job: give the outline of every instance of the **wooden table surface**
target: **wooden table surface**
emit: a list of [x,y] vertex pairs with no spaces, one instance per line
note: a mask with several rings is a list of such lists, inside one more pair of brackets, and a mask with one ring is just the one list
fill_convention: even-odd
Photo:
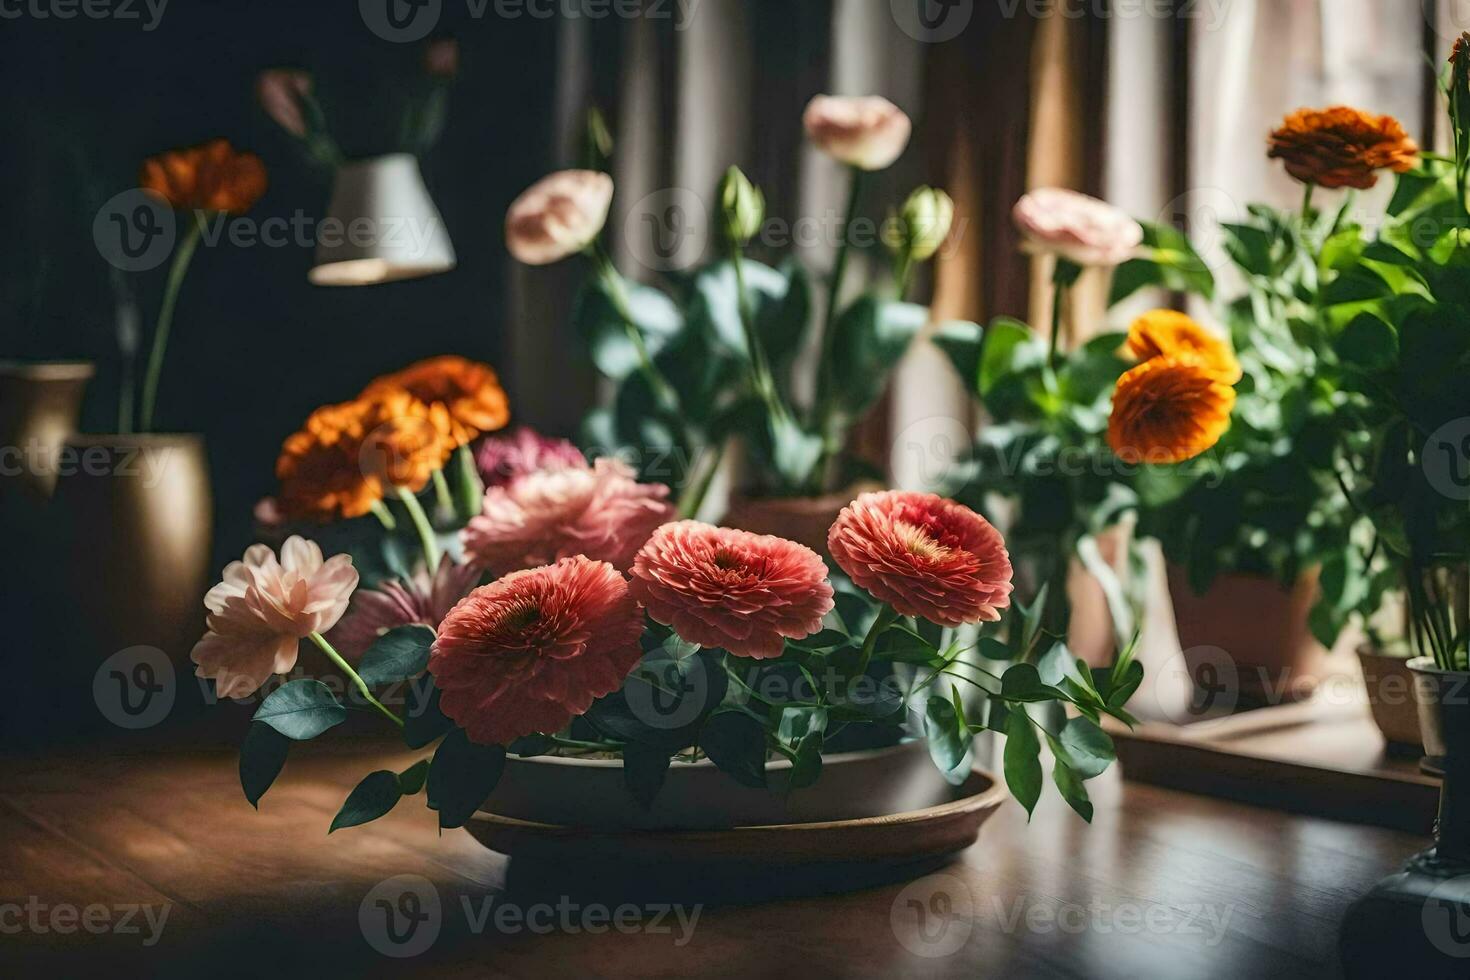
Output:
[[[1414,835],[1238,805],[1124,781],[1112,772],[1091,784],[1097,817],[1090,828],[1075,818],[1049,788],[1030,827],[1012,800],[984,827],[977,846],[917,882],[882,885],[847,894],[669,909],[647,896],[622,904],[614,888],[594,899],[563,893],[536,869],[518,870],[459,830],[439,834],[421,799],[405,801],[383,821],[326,836],[326,826],[355,779],[373,768],[403,766],[411,757],[371,743],[313,745],[297,753],[256,814],[240,794],[233,751],[199,744],[184,749],[90,748],[5,758],[0,781],[0,976],[152,975],[620,977],[1319,977],[1336,975],[1336,929],[1346,906],[1425,842]],[[390,959],[372,943],[400,953],[424,935],[404,925],[386,939],[388,909],[399,923],[436,903],[427,950],[411,958]]]

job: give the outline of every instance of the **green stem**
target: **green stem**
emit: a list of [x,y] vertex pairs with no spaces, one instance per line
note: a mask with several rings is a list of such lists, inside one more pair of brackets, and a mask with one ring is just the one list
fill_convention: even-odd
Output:
[[1059,358],[1063,303],[1067,287],[1062,281],[1054,282],[1053,296],[1053,305],[1051,317],[1051,332],[1048,359],[1048,365],[1054,372]]
[[374,698],[365,682],[320,633],[312,631],[310,638],[327,656],[353,683],[366,701],[401,729],[405,725],[403,721],[390,710]]
[[681,418],[680,400],[677,393],[654,363],[630,307],[624,280],[598,242],[594,241],[586,251],[604,284],[610,301],[623,323],[624,328],[638,358],[640,371],[644,376],[661,407],[675,418]]
[[722,441],[705,453],[702,458],[708,458],[709,462],[707,466],[702,464],[702,470],[697,478],[689,480],[680,496],[678,504],[678,515],[680,519],[694,519],[699,512],[722,462],[726,449],[726,443]]
[[454,514],[454,503],[446,477],[442,468],[432,471],[432,480],[435,490],[437,507],[441,516]]
[[879,638],[898,618],[898,613],[890,607],[885,605],[880,611],[865,637],[858,663],[854,672],[853,676],[862,676],[866,672]]
[[144,381],[139,425],[141,432],[151,432],[158,385],[178,296],[182,282],[200,238],[202,220],[199,215],[191,215],[174,256],[166,284]]
[[375,500],[371,505],[371,510],[374,515],[380,522],[384,529],[390,532],[396,530],[396,520],[390,510],[382,500]]
[[1302,208],[1302,219],[1304,225],[1310,224],[1311,209],[1316,185],[1312,182],[1308,182],[1305,186]]
[[431,577],[440,564],[440,552],[432,526],[427,515],[415,494],[405,487],[396,487],[397,494],[406,508],[420,538],[429,573]]
[[835,341],[833,327],[837,314],[848,263],[849,243],[849,227],[859,204],[865,172],[851,167],[849,193],[839,229],[838,248],[831,277],[828,285],[827,300],[819,342],[820,356],[817,368],[817,395],[813,406],[815,418],[819,421],[823,440],[822,450],[813,471],[816,480],[821,481],[829,458],[836,450],[834,435],[828,431],[831,427],[829,422],[831,393],[837,381],[833,375],[832,358]]
[[752,380],[758,394],[773,418],[788,417],[788,412],[780,399],[768,361],[754,324],[754,317],[750,307],[744,272],[742,248],[737,242],[731,242],[730,257],[736,283],[738,313],[748,350]]

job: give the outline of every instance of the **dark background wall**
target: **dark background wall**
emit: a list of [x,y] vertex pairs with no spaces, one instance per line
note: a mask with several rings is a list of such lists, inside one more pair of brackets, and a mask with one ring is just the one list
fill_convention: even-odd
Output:
[[[84,407],[85,429],[115,430],[118,363],[114,324],[119,297],[135,296],[147,338],[156,314],[167,268],[117,276],[92,244],[92,220],[107,197],[135,185],[146,156],[220,136],[263,157],[270,185],[250,217],[323,216],[329,185],[255,103],[254,81],[261,68],[285,65],[309,68],[346,151],[365,155],[381,149],[398,125],[393,99],[419,68],[423,44],[382,41],[367,28],[356,3],[262,0],[170,0],[152,31],[141,0],[132,0],[141,20],[36,17],[31,4],[54,15],[50,0],[4,0],[0,8],[0,112],[7,141],[0,167],[0,358],[96,360],[99,372]],[[506,258],[501,233],[504,212],[514,194],[554,165],[552,116],[558,25],[553,19],[495,17],[493,2],[478,19],[464,0],[444,0],[435,34],[457,37],[463,54],[443,139],[422,164],[458,254],[458,270],[426,279],[363,288],[331,289],[309,285],[310,247],[201,247],[181,294],[160,397],[157,429],[204,432],[213,466],[217,508],[216,566],[241,551],[250,534],[250,506],[273,487],[272,465],[281,440],[318,404],[350,398],[374,375],[422,356],[451,351],[505,365]]]

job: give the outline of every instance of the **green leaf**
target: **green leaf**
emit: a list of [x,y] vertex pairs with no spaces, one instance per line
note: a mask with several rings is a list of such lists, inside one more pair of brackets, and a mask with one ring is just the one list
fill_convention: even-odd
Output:
[[394,628],[381,635],[364,654],[356,672],[368,686],[374,688],[417,676],[426,670],[431,646],[435,639],[435,632],[425,625],[408,625]]
[[1030,702],[1038,702],[1058,699],[1060,692],[1044,684],[1035,665],[1023,662],[1015,664],[1006,670],[1002,677],[1001,697],[1007,701]]
[[405,708],[403,735],[405,743],[411,748],[423,748],[453,728],[453,722],[444,715],[440,707],[440,692],[432,676],[425,673],[408,684]]
[[[573,310],[573,323],[584,339],[593,362],[604,375],[615,380],[625,379],[639,369],[640,357],[625,321],[608,295],[606,284],[594,278],[582,291]],[[623,280],[629,307],[650,356],[655,356],[683,330],[684,319],[673,302],[660,291]]]
[[983,328],[978,324],[967,321],[952,321],[940,325],[931,338],[932,342],[947,356],[958,372],[967,389],[977,391],[980,378],[981,352],[984,334]]
[[671,762],[670,750],[648,743],[630,742],[623,747],[624,784],[637,802],[646,809],[650,807],[662,788]]
[[1027,811],[1029,819],[1039,798],[1043,776],[1042,767],[1039,759],[1040,745],[1031,723],[1024,710],[1018,708],[1011,711],[1006,720],[1006,740],[1004,750],[1004,772],[1010,792]]
[[397,775],[390,770],[380,770],[369,774],[352,791],[332,821],[329,832],[366,823],[385,815],[392,810],[402,796]]
[[455,728],[442,741],[433,758],[427,782],[429,807],[439,811],[439,826],[443,829],[462,827],[488,797],[500,779],[506,764],[506,752],[503,746],[487,746],[471,742],[463,729]]
[[1105,695],[1105,701],[1110,708],[1123,708],[1134,694],[1144,679],[1144,666],[1134,659],[1127,663],[1121,673],[1115,669],[1110,672],[1109,682]]
[[968,730],[963,728],[954,706],[950,699],[941,695],[933,695],[928,700],[925,717],[925,729],[931,757],[941,772],[950,773],[963,765],[971,744],[971,736]]
[[1053,779],[1064,799],[1086,822],[1091,823],[1094,811],[1082,779],[1069,767],[1058,759],[1053,766]]
[[984,399],[990,395],[1001,381],[1040,366],[1045,360],[1047,350],[1027,325],[1011,318],[1003,317],[993,320],[984,332],[978,375],[978,394]]
[[337,700],[332,691],[320,681],[312,679],[298,679],[287,683],[270,694],[257,710],[252,720],[267,724],[286,737],[296,740],[311,739],[345,720],[348,711]]
[[1354,318],[1343,330],[1334,343],[1335,349],[1345,361],[1370,371],[1389,370],[1396,363],[1398,356],[1398,337],[1394,329],[1374,314],[1364,313]]
[[1085,718],[1077,717],[1069,720],[1058,735],[1058,742],[1065,753],[1068,765],[1084,780],[1094,778],[1106,770],[1116,758],[1113,742],[1109,735],[1093,722]]
[[822,732],[827,728],[828,714],[824,707],[793,706],[781,708],[778,726],[778,738],[784,743],[793,747],[806,735],[813,732]]
[[404,795],[414,795],[424,788],[430,766],[430,761],[426,759],[421,759],[398,775],[400,791]]
[[985,637],[979,640],[977,649],[981,656],[991,661],[1004,662],[1013,659],[1014,655],[1009,646],[1001,641],[992,637]]
[[1214,280],[1211,271],[1185,235],[1170,225],[1141,222],[1144,230],[1144,246],[1153,250],[1149,258],[1135,259],[1124,263],[1115,270],[1108,305],[1113,307],[1140,289],[1150,286],[1162,286],[1173,291],[1190,292],[1211,300],[1214,294]]
[[[803,267],[792,261],[778,270],[747,258],[742,260],[742,269],[756,333],[769,358],[778,365],[800,348],[810,311],[810,287]],[[704,330],[725,350],[742,359],[749,359],[744,327],[740,318],[734,269],[727,259],[703,268],[695,275],[689,315],[691,323]]]
[[253,807],[258,809],[260,800],[280,773],[286,759],[291,740],[267,724],[258,722],[250,725],[241,748],[239,763],[239,777],[244,794]]
[[808,432],[789,416],[781,415],[769,419],[767,428],[771,443],[770,455],[772,464],[786,486],[795,488],[805,485],[822,454],[823,441],[819,435]]
[[723,711],[712,715],[705,723],[699,735],[699,746],[720,769],[742,784],[754,787],[765,787],[766,731],[754,718],[737,711]]
[[838,381],[832,392],[836,410],[846,419],[862,418],[882,394],[894,369],[913,340],[928,321],[929,309],[915,304],[880,299],[866,294],[842,312],[833,325],[831,374]]
[[802,737],[797,744],[795,756],[793,760],[789,784],[789,789],[798,789],[813,785],[820,777],[822,769],[822,757],[821,753],[824,741],[824,733],[820,730],[813,730]]

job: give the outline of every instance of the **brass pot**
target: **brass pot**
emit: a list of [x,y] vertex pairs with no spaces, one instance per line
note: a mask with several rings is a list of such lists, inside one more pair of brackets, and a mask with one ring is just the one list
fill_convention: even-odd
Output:
[[1409,658],[1388,655],[1365,645],[1357,648],[1373,720],[1391,749],[1397,747],[1419,754],[1423,752],[1418,702],[1415,693],[1415,676],[1409,668]]
[[192,645],[202,633],[202,596],[208,585],[211,557],[212,501],[208,468],[202,437],[195,435],[97,435],[75,437],[67,444],[76,464],[61,473],[52,505],[68,579],[66,595],[90,661],[96,664],[118,650],[141,645],[160,648],[176,666],[186,666]]
[[844,490],[817,497],[780,498],[776,497],[752,497],[732,493],[728,511],[721,524],[754,533],[778,536],[807,546],[830,562],[827,547],[828,531],[843,509],[861,493],[882,488],[876,483],[855,484]]
[[1308,697],[1317,689],[1326,666],[1327,650],[1312,636],[1308,617],[1318,594],[1318,568],[1304,573],[1290,589],[1267,576],[1237,573],[1220,575],[1204,595],[1195,594],[1182,567],[1169,564],[1168,579],[1181,644],[1191,676],[1213,675],[1228,667],[1232,676],[1215,679],[1237,690],[1242,707],[1295,701]]
[[1437,762],[1443,774],[1434,853],[1427,859],[1431,864],[1455,866],[1463,869],[1470,866],[1470,672],[1441,670],[1431,658],[1422,657],[1407,662],[1414,677],[1422,740],[1430,761]]
[[62,445],[76,430],[86,386],[95,373],[94,365],[86,362],[53,362],[29,363],[0,361],[0,448],[10,458],[0,459],[0,496],[7,498],[17,492],[32,501],[40,501],[49,497],[54,487]]

